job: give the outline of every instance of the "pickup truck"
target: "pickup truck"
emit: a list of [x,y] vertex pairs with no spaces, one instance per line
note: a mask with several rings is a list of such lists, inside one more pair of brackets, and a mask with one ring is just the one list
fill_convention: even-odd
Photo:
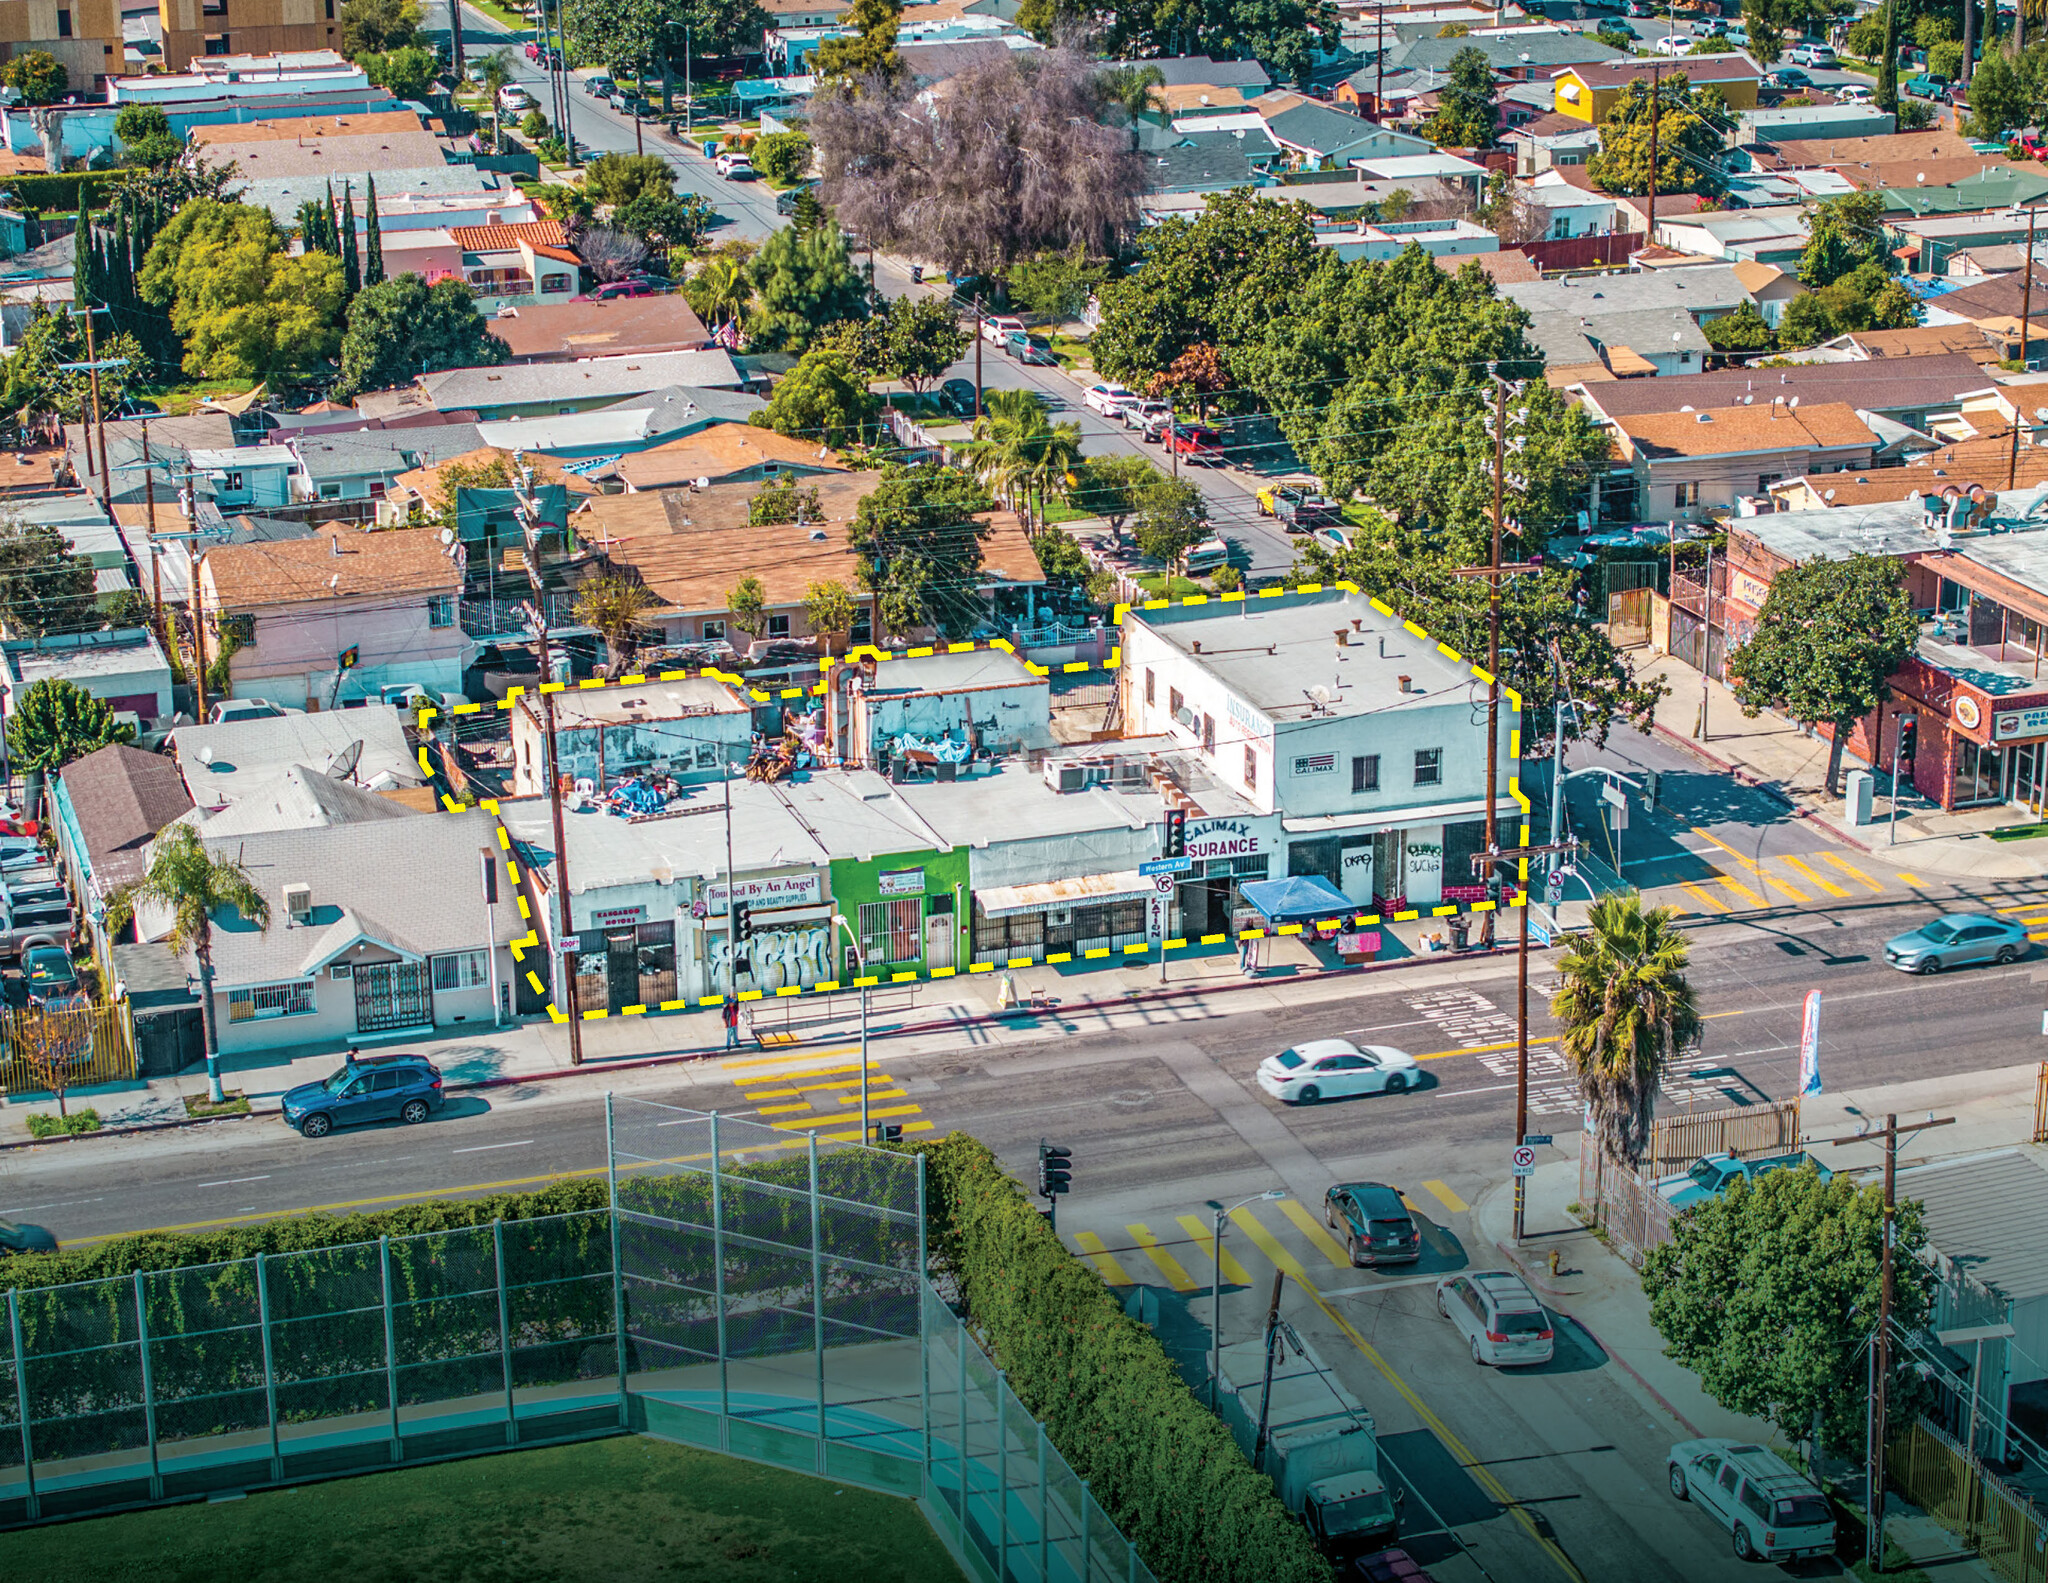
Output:
[[53,945],[68,948],[72,940],[75,921],[69,901],[25,903],[17,906],[9,899],[0,899],[0,958],[16,958],[26,949],[41,945]]
[[1697,1160],[1686,1172],[1660,1179],[1655,1186],[1674,1210],[1681,1210],[1721,1194],[1731,1182],[1739,1178],[1751,1181],[1772,1170],[1797,1169],[1811,1161],[1823,1181],[1830,1179],[1833,1174],[1826,1165],[1804,1152],[1760,1159],[1742,1160],[1725,1153],[1710,1155]]
[[1261,507],[1278,521],[1288,532],[1311,532],[1318,528],[1338,524],[1342,519],[1337,503],[1322,495],[1283,485],[1266,492],[1262,490],[1258,497]]
[[1952,86],[1945,76],[1932,73],[1921,73],[1907,80],[1902,86],[1902,91],[1909,96],[1948,104],[1952,97]]

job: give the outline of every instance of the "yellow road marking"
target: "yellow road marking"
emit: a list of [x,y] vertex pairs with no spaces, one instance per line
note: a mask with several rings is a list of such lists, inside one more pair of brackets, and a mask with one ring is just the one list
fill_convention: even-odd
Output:
[[2024,912],[2040,908],[2045,904],[2042,899],[2038,898],[2030,901],[2018,904],[1997,907],[1995,911],[1999,913],[2013,913]]
[[2030,932],[2028,936],[2030,941],[2038,942],[2048,940],[2048,931],[2041,931],[2039,932]]
[[[784,1129],[803,1130],[819,1126],[839,1124],[847,1118],[840,1116],[819,1116],[808,1120],[776,1122],[770,1125]],[[899,1116],[921,1114],[921,1106],[910,1105],[876,1108],[870,1108],[868,1115],[870,1120]],[[861,1135],[857,1132],[851,1135],[857,1140]]]
[[1764,908],[1770,904],[1767,899],[1726,874],[1717,874],[1717,878],[1721,884],[1739,895],[1752,905]]
[[[799,1063],[827,1058],[858,1054],[858,1045],[840,1048],[810,1051],[795,1055],[727,1058],[716,1063],[720,1071],[734,1071],[755,1067],[785,1068]],[[780,1075],[777,1071],[767,1071],[752,1079],[736,1079],[736,1081],[757,1081]],[[857,1065],[845,1069],[858,1070]]]
[[[746,1098],[755,1099],[790,1097],[813,1091],[846,1088],[857,1089],[861,1083],[860,1077],[832,1081],[797,1084],[771,1089],[748,1089],[745,1082],[762,1080],[742,1080],[740,1085]],[[815,1075],[846,1071],[858,1072],[860,1068],[856,1066],[827,1068]],[[887,1081],[886,1076],[871,1065],[870,1071],[874,1079]]]
[[2048,914],[2032,916],[2017,920],[2023,926],[2031,927],[2048,924]]
[[[1699,827],[1691,827],[1693,832],[1749,870],[1767,885],[1774,885],[1796,901],[1804,902],[1812,899],[1802,892],[1764,869],[1759,863],[1745,856]],[[1723,882],[1732,885],[1736,884],[1723,874]]]
[[1309,1279],[1306,1269],[1295,1256],[1280,1243],[1245,1206],[1231,1211],[1230,1220],[1246,1233],[1263,1254],[1281,1271],[1306,1284]]
[[1142,1224],[1130,1224],[1125,1228],[1135,1243],[1144,1251],[1175,1291],[1188,1292],[1197,1289],[1194,1280],[1174,1256],[1158,1240],[1148,1227]]
[[1823,891],[1832,896],[1845,899],[1850,896],[1851,892],[1834,884],[1820,875],[1798,857],[1787,855],[1781,860]]
[[1177,1217],[1179,1224],[1201,1250],[1217,1261],[1222,1280],[1230,1284],[1245,1286],[1250,1284],[1250,1276],[1227,1248],[1222,1249],[1220,1260],[1210,1225],[1194,1215],[1184,1215]]
[[1350,1268],[1348,1252],[1325,1228],[1323,1224],[1300,1202],[1292,1198],[1280,1201],[1283,1213],[1314,1242],[1320,1251],[1336,1266]]
[[1882,893],[1884,887],[1880,882],[1873,879],[1853,864],[1836,854],[1823,852],[1815,855],[1822,861],[1826,862],[1855,879],[1874,893]]
[[1107,1282],[1113,1285],[1124,1285],[1133,1284],[1097,1234],[1085,1231],[1075,1234],[1075,1240],[1084,1254],[1097,1268]]
[[1683,882],[1683,888],[1701,907],[1710,912],[1724,914],[1733,910],[1696,882]]
[[1918,887],[1922,886],[1926,883],[1914,875],[1902,871],[1898,877],[1907,885]]
[[1445,1183],[1439,1180],[1425,1179],[1421,1184],[1451,1212],[1464,1212],[1468,1207],[1467,1203]]

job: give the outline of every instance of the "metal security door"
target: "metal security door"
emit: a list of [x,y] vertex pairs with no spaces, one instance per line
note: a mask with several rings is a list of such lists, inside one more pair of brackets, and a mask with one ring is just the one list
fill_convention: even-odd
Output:
[[427,962],[356,965],[352,975],[355,991],[357,1033],[368,1033],[432,1025],[431,976]]

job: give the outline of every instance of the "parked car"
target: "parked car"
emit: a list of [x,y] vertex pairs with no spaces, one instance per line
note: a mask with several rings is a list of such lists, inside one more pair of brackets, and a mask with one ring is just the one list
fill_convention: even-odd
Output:
[[1631,18],[1649,18],[1655,15],[1653,6],[1646,0],[1627,0],[1624,13]]
[[1827,45],[1818,43],[1800,43],[1786,51],[1786,58],[1794,64],[1802,67],[1822,69],[1832,68],[1838,63],[1835,51]]
[[1653,52],[1660,55],[1672,57],[1680,57],[1689,54],[1696,41],[1689,35],[1670,34],[1656,40],[1653,46]]
[[718,155],[714,163],[718,174],[728,180],[745,181],[756,179],[757,175],[747,155],[742,152],[726,152]]
[[1829,1556],[1834,1551],[1835,1517],[1824,1493],[1765,1447],[1723,1439],[1699,1439],[1675,1444],[1668,1453],[1667,1470],[1671,1492],[1679,1500],[1690,1500],[1731,1535],[1734,1552],[1741,1560],[1785,1561]]
[[1944,103],[1951,102],[1952,88],[1948,78],[1940,74],[1922,72],[1907,80],[1902,86],[1902,91],[1909,96]]
[[540,59],[543,47],[537,40],[527,40],[524,45],[524,55],[530,62]]
[[1171,404],[1161,399],[1142,398],[1118,408],[1117,415],[1127,429],[1138,429],[1148,441],[1155,442],[1172,415]]
[[1710,1155],[1695,1161],[1685,1172],[1659,1179],[1655,1185],[1658,1192],[1677,1211],[1719,1195],[1737,1178],[1752,1181],[1771,1170],[1797,1169],[1811,1162],[1824,1182],[1834,1174],[1823,1162],[1803,1152],[1794,1153],[1755,1160],[1741,1160],[1726,1152]]
[[1047,366],[1057,366],[1058,361],[1049,341],[1021,330],[1012,333],[1005,339],[1004,348],[1006,354],[1028,365]]
[[1323,1039],[1285,1049],[1263,1060],[1256,1075],[1259,1087],[1284,1103],[1309,1104],[1327,1098],[1404,1090],[1417,1080],[1418,1068],[1414,1057],[1390,1046],[1358,1046],[1341,1039]]
[[1228,546],[1221,537],[1211,536],[1195,544],[1185,551],[1182,558],[1182,569],[1188,575],[1192,576],[1214,571],[1228,563]]
[[1011,334],[1024,332],[1025,326],[1021,319],[1010,316],[993,316],[983,319],[981,333],[984,340],[999,347],[1003,345]]
[[68,952],[56,946],[38,946],[23,952],[22,971],[29,1005],[40,1005],[68,1000],[80,992],[80,982]]
[[1467,1339],[1474,1363],[1499,1367],[1536,1365],[1551,1361],[1554,1354],[1554,1327],[1548,1312],[1520,1276],[1506,1271],[1479,1271],[1444,1278],[1436,1287],[1436,1307]]
[[536,62],[542,69],[552,73],[564,71],[564,61],[562,51],[554,47],[543,47],[535,58]]
[[1829,89],[1838,103],[1857,105],[1870,104],[1874,102],[1874,91],[1869,85],[1860,83],[1834,85]]
[[1352,1267],[1376,1267],[1380,1265],[1416,1262],[1420,1257],[1420,1236],[1399,1189],[1380,1182],[1364,1182],[1334,1184],[1325,1195],[1324,1214],[1327,1225],[1344,1233]]
[[943,410],[964,421],[972,419],[976,406],[976,391],[973,382],[965,378],[953,378],[946,381],[940,386],[937,397],[938,403]]
[[534,107],[536,102],[524,87],[517,84],[507,84],[499,89],[496,98],[497,109],[502,114],[521,114]]
[[417,1125],[445,1106],[442,1072],[424,1057],[406,1053],[366,1058],[352,1056],[325,1080],[298,1086],[284,1093],[281,1111],[284,1121],[309,1139],[324,1136],[338,1126],[393,1120]]
[[1106,417],[1115,415],[1123,402],[1137,400],[1136,394],[1120,384],[1109,382],[1098,382],[1089,386],[1084,393],[1084,406]]
[[26,1253],[59,1251],[59,1244],[52,1233],[40,1226],[0,1219],[0,1255]]
[[638,298],[656,295],[658,289],[647,279],[631,279],[600,284],[587,293],[572,299],[578,302],[598,302],[624,298]]
[[231,698],[217,701],[209,709],[208,724],[217,724],[252,719],[281,718],[289,714],[303,712],[262,699],[250,698]]
[[1788,66],[1778,68],[1766,74],[1764,81],[1765,86],[1788,90],[1801,90],[1811,88],[1814,82],[1804,71]]
[[2030,949],[2026,926],[2010,918],[1974,913],[1945,914],[1927,924],[1886,941],[1884,958],[1890,966],[1909,973],[1932,974],[1954,965],[1987,961],[2005,964],[2016,960]]
[[608,75],[598,75],[586,80],[583,86],[584,93],[592,97],[602,99],[608,98],[616,86]]
[[1221,462],[1220,444],[1221,436],[1218,431],[1206,426],[1176,422],[1171,425],[1168,440],[1169,449],[1196,460],[1214,464]]

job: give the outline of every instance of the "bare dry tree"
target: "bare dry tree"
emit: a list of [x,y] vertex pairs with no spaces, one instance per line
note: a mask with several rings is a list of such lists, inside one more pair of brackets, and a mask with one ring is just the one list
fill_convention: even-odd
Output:
[[91,1039],[84,1015],[76,1011],[31,1008],[14,1014],[7,1020],[6,1051],[21,1061],[39,1086],[55,1094],[61,1116],[68,1116],[65,1093],[79,1070],[90,1061]]
[[575,245],[583,260],[600,282],[625,279],[643,266],[649,254],[647,243],[632,234],[602,226],[594,226],[582,232]]
[[870,82],[856,95],[831,95],[813,106],[811,130],[819,155],[824,198],[843,225],[884,246],[906,246],[954,271],[1004,275],[1017,260],[1041,251],[1081,249],[1096,256],[1110,254],[1134,231],[1147,172],[1125,129],[1102,122],[1111,100],[1099,66],[1064,49],[1016,53],[973,65],[919,100],[914,86]]

